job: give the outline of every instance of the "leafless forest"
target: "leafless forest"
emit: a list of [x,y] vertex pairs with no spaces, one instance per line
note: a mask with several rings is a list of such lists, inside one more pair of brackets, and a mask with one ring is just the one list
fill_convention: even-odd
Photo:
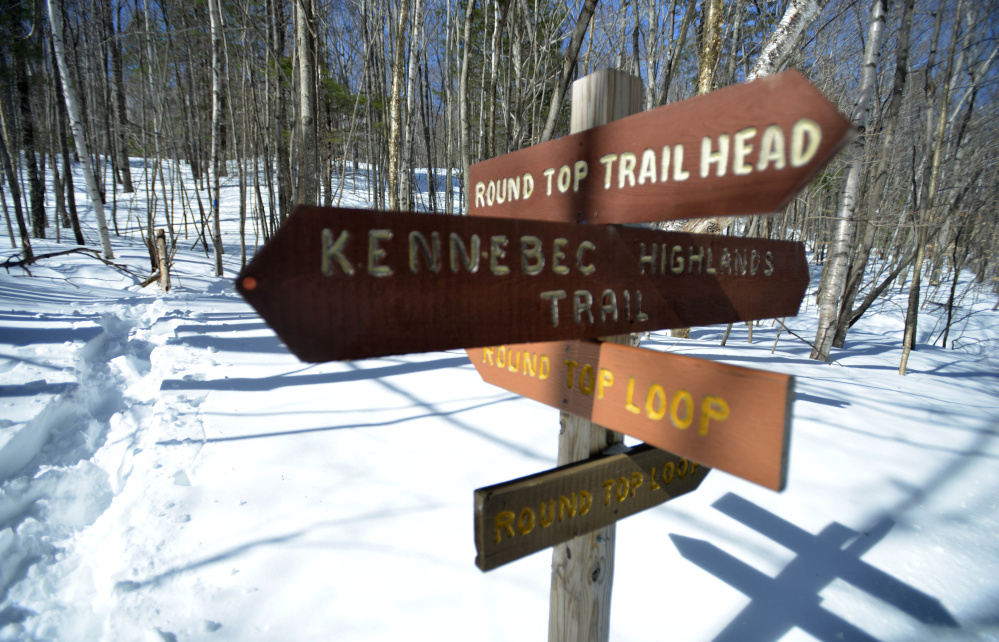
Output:
[[[646,109],[789,68],[801,70],[863,133],[784,211],[771,216],[718,219],[713,227],[730,234],[802,240],[824,267],[819,297],[821,317],[812,357],[827,358],[831,346],[843,346],[852,323],[872,308],[887,287],[910,291],[906,349],[914,345],[918,311],[931,297],[918,286],[926,275],[937,300],[953,308],[957,271],[970,270],[984,288],[999,288],[997,191],[997,35],[999,8],[994,1],[934,0],[503,0],[5,0],[0,16],[3,207],[11,244],[30,258],[32,238],[55,237],[59,225],[80,244],[100,242],[103,254],[111,257],[125,195],[139,189],[151,200],[182,192],[182,212],[152,207],[143,232],[152,250],[153,229],[196,220],[221,275],[218,182],[238,180],[240,217],[271,235],[295,203],[337,204],[347,181],[360,177],[376,207],[461,214],[466,196],[462,183],[470,164],[568,133],[570,81],[607,65],[642,77]],[[84,239],[76,213],[83,206],[93,207],[104,232],[101,239]],[[77,203],[70,166],[81,162],[89,201]],[[189,166],[192,185],[170,168]]]

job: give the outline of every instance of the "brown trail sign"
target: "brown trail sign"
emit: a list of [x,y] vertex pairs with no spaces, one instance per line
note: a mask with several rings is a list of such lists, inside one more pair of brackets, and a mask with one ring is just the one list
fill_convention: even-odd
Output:
[[668,232],[653,229],[300,206],[236,279],[237,288],[298,358],[318,362],[521,342],[572,339],[796,315],[808,282],[808,268],[802,243]]
[[725,215],[763,214],[781,210],[850,139],[855,130],[833,105],[798,72],[790,71],[632,115],[600,126],[474,164],[470,171],[470,215],[572,222],[607,223],[643,222]]
[[485,571],[602,527],[696,489],[710,470],[693,462],[643,444],[621,454],[596,458],[511,481],[476,490],[474,496],[475,537],[477,552],[476,564]]
[[596,341],[570,341],[501,346],[467,350],[471,361],[485,381],[698,462],[779,491],[785,487],[794,379],[787,375],[717,363],[697,358]]

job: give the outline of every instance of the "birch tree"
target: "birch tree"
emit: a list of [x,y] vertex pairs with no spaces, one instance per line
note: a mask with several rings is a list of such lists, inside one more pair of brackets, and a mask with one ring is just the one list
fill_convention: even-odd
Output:
[[851,121],[861,133],[847,149],[847,165],[832,246],[827,261],[818,300],[819,316],[818,327],[811,355],[812,359],[827,360],[835,333],[840,301],[845,291],[849,260],[854,234],[857,204],[866,137],[863,133],[867,127],[874,95],[881,46],[887,13],[887,0],[874,0],[871,10],[858,95],[851,110]]
[[218,11],[218,0],[208,0],[210,25],[212,60],[212,124],[211,147],[212,180],[211,199],[211,232],[214,256],[215,277],[223,276],[222,255],[222,245],[220,223],[220,180],[222,153],[222,141],[225,116],[223,102],[224,97],[223,84],[223,65],[221,24],[221,17]]
[[101,195],[90,159],[85,131],[78,100],[78,95],[67,63],[63,30],[63,17],[60,0],[47,0],[55,55],[63,87],[63,93],[77,151],[86,183],[89,197],[97,219],[98,231],[103,253],[108,260],[114,258]]

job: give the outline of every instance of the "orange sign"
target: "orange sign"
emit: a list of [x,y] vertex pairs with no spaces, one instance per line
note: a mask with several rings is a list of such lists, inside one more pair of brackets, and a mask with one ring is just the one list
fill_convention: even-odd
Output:
[[732,366],[696,358],[592,341],[558,341],[552,342],[507,345],[467,350],[471,361],[485,381],[636,438],[658,448],[779,491],[786,485],[793,376]]

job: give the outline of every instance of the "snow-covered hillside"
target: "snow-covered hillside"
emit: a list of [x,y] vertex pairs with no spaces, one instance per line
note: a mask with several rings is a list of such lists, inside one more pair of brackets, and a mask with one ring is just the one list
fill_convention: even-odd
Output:
[[[86,255],[71,254],[0,272],[0,640],[545,640],[547,636],[550,549],[484,574],[474,566],[472,490],[553,467],[557,450],[558,412],[482,382],[462,350],[313,366],[296,361],[231,287],[240,263],[234,183],[223,200],[226,276],[216,279],[203,249],[182,240],[173,268],[173,289],[165,294]],[[808,360],[809,346],[784,332],[764,321],[748,344],[744,325],[720,348],[721,327],[695,328],[689,342],[654,333],[643,347],[791,374],[797,379],[788,487],[779,494],[714,470],[697,491],[617,524],[611,640],[999,640],[999,316],[994,295],[963,280],[950,348],[939,347],[944,289],[930,286],[907,376],[897,375],[905,301],[898,289],[860,321],[830,365]],[[116,261],[148,275],[149,257],[140,238],[114,238]],[[803,338],[815,336],[814,295],[808,307],[786,325]],[[36,240],[36,254],[71,247]],[[92,214],[84,214],[89,239],[96,243]],[[131,203],[142,221],[145,198]]]

